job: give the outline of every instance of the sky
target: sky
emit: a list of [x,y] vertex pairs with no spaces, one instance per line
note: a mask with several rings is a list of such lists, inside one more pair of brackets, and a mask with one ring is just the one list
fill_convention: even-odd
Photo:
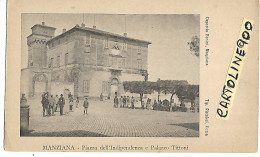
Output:
[[43,20],[47,26],[51,26],[56,28],[55,36],[61,34],[63,28],[69,30],[77,24],[85,23],[86,27],[93,27],[95,24],[97,29],[122,35],[126,31],[128,37],[149,41],[153,43],[148,46],[148,65],[149,81],[155,81],[159,78],[162,80],[186,80],[191,84],[199,84],[200,59],[190,52],[187,42],[191,41],[192,36],[200,35],[200,15],[184,14],[129,14],[125,15],[121,14],[89,14],[83,13],[81,14],[22,14],[22,68],[27,67],[28,48],[26,42],[26,37],[31,34],[31,27],[36,24],[41,24]]

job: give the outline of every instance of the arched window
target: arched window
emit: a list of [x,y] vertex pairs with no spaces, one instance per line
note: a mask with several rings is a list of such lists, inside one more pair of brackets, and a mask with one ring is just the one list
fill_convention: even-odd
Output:
[[57,56],[57,60],[56,63],[57,67],[60,67],[60,56]]
[[66,53],[65,56],[65,65],[69,64],[68,63],[68,58],[69,60],[68,55],[70,54]]

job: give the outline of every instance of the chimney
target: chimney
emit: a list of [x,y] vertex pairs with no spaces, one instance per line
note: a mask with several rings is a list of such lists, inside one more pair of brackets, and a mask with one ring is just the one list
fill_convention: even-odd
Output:
[[42,22],[43,27],[45,24],[45,22]]
[[124,37],[127,37],[127,33],[124,33]]
[[64,29],[63,28],[62,33],[65,33],[66,31],[66,29]]
[[83,27],[84,29],[85,25],[84,22],[83,24],[82,22],[81,27]]
[[97,26],[93,25],[93,29],[96,29],[96,27]]

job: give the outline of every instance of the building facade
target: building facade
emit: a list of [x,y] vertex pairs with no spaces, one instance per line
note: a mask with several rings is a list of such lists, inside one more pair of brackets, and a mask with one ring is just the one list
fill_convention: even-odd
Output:
[[127,37],[127,34],[121,35],[111,33],[99,30],[95,27],[91,28],[87,27],[83,24],[81,26],[77,25],[71,29],[67,31],[64,28],[62,34],[54,36],[56,28],[47,26],[43,22],[41,25],[37,24],[32,27],[32,34],[27,37],[28,53],[28,67],[21,70],[21,92],[32,97],[47,91],[53,94],[66,94],[70,92],[76,97],[82,97],[86,96],[93,97],[99,97],[101,93],[105,96],[109,96],[113,97],[116,92],[119,96],[124,93],[123,84],[124,81],[140,81],[147,80],[148,76],[147,68],[148,48],[150,42]]

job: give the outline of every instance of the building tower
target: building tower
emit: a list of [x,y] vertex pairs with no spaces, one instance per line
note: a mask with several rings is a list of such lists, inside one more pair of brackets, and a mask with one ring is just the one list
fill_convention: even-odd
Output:
[[51,86],[50,85],[50,70],[47,66],[47,41],[54,37],[54,35],[56,28],[52,27],[46,26],[44,22],[41,23],[43,24],[37,24],[32,27],[32,34],[27,37],[28,53],[28,64],[27,68],[21,69],[21,77],[23,78],[21,81],[21,92],[25,94],[30,97],[38,96],[42,94],[42,92],[45,92],[50,91]]
[[28,68],[32,68],[30,67],[37,68],[46,68],[47,66],[47,41],[53,37],[54,37],[54,35],[56,28],[46,26],[44,22],[42,22],[42,25],[38,24],[34,25],[31,29],[32,29],[32,34],[27,37],[28,53]]

